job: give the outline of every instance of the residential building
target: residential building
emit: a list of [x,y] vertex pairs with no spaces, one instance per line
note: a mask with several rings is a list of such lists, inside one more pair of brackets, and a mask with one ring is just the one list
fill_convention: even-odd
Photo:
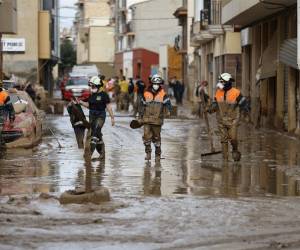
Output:
[[118,14],[116,17],[116,40],[117,46],[115,58],[115,66],[116,74],[123,74],[127,77],[134,77],[138,74],[147,83],[149,75],[159,72],[159,58],[160,46],[162,45],[174,47],[175,43],[175,39],[181,32],[181,28],[177,26],[177,21],[173,15],[174,11],[180,6],[182,0],[167,0],[163,1],[157,0],[150,0],[146,1],[118,1],[119,4],[116,9]]
[[[0,42],[2,42],[2,35],[5,34],[16,34],[17,30],[17,9],[16,0],[10,1],[6,0],[4,1],[0,1]],[[1,83],[4,77],[3,72],[3,48],[5,49],[6,44],[2,43],[0,45],[0,81]]]
[[[43,0],[16,0],[16,6],[22,11],[17,12],[17,30],[16,34],[4,35],[2,40],[4,44],[3,69],[4,73],[9,77],[13,75],[21,81],[28,82],[41,84],[47,90],[51,93],[53,85],[53,68],[57,63],[59,56],[59,35],[58,28],[59,24],[58,15],[58,0],[51,1]],[[9,1],[10,3],[14,3],[14,1]]]
[[264,126],[273,127],[295,133],[300,134],[300,99],[299,72],[297,62],[297,0],[265,1],[254,0],[252,1],[245,1],[233,0],[224,2],[222,10],[222,23],[226,25],[239,25],[242,29],[241,33],[242,61],[243,66],[241,86],[243,91],[246,95],[251,97],[252,115],[252,119],[257,126]]
[[222,72],[227,72],[233,75],[236,81],[235,83],[239,88],[241,85],[241,55],[240,34],[239,29],[237,29],[232,25],[222,25],[221,19],[222,15],[222,0],[194,0],[194,20],[191,32],[191,44],[194,48],[195,64],[195,81],[200,81],[207,80],[209,85],[208,84],[209,95],[213,96],[218,77]]
[[107,0],[80,0],[77,2],[78,10],[74,24],[75,28],[74,29],[77,34],[77,38],[75,40],[77,55],[77,64],[96,64],[101,73],[108,77],[112,77],[114,74],[113,66],[114,56],[114,27],[110,25],[111,13],[111,9]]

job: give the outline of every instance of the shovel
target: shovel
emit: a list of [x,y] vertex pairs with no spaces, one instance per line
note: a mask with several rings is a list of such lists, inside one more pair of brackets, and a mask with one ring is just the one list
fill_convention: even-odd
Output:
[[206,153],[202,153],[201,156],[207,156],[211,155],[218,154],[222,153],[222,151],[216,151],[214,147],[213,140],[213,136],[209,123],[208,116],[206,108],[205,109],[206,104],[203,91],[200,92],[200,97],[201,97],[204,116],[204,118],[208,134],[208,139],[209,137],[211,151]]

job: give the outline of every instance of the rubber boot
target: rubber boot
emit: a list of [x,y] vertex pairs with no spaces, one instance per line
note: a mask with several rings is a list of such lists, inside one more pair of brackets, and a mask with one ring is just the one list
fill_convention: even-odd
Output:
[[91,138],[90,149],[90,156],[92,156],[96,148],[99,141],[99,139],[95,137],[93,137]]
[[235,162],[240,161],[241,157],[241,154],[238,150],[238,144],[236,140],[234,140],[231,142],[232,148],[232,157]]
[[145,147],[145,151],[146,155],[145,159],[146,161],[150,161],[151,159],[151,152],[152,152],[151,148],[151,144],[149,145],[146,144]]
[[228,161],[228,143],[222,143],[222,149],[223,159],[224,161]]
[[151,150],[150,152],[146,152],[146,156],[145,159],[146,161],[150,161],[151,159]]
[[97,143],[96,148],[96,149],[99,154],[99,159],[102,160],[105,158],[105,145],[102,139],[101,138],[100,142]]

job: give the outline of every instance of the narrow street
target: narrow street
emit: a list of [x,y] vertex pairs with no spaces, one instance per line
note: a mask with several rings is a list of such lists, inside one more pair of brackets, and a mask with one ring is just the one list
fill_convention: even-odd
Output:
[[[68,116],[50,116],[44,127],[44,137],[42,143],[33,149],[8,152],[0,162],[0,249],[62,249],[66,247],[74,249],[264,249],[274,249],[286,247],[293,249],[300,247],[300,231],[298,226],[300,221],[299,187],[300,175],[299,167],[300,158],[298,151],[300,142],[285,135],[265,130],[255,131],[245,125],[241,127],[240,142],[243,160],[237,164],[230,161],[227,166],[222,164],[221,155],[215,155],[201,159],[199,154],[209,151],[209,144],[204,123],[198,120],[184,119],[166,120],[162,135],[163,151],[161,164],[146,164],[144,160],[144,147],[142,143],[142,130],[130,130],[129,125],[131,118],[121,114],[116,117],[116,127],[111,127],[108,119],[104,128],[104,138],[106,146],[106,160],[101,162],[95,158],[92,162],[92,175],[93,187],[104,186],[108,188],[113,201],[99,205],[60,205],[56,199],[63,191],[85,185],[85,164],[82,150],[77,149],[75,138]],[[63,147],[60,149],[56,140],[46,128],[52,128]]]

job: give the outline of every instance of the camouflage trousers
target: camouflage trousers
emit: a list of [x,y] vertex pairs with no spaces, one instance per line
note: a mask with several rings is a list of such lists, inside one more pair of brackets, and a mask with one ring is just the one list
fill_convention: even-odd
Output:
[[145,147],[145,152],[147,153],[151,153],[152,149],[151,148],[151,142],[154,144],[155,148],[155,154],[157,155],[161,155],[161,125],[144,124],[144,133],[143,140]]
[[221,143],[228,144],[226,143],[230,142],[233,148],[233,150],[237,149],[237,125],[225,125],[219,122],[218,127],[220,133],[221,139]]

